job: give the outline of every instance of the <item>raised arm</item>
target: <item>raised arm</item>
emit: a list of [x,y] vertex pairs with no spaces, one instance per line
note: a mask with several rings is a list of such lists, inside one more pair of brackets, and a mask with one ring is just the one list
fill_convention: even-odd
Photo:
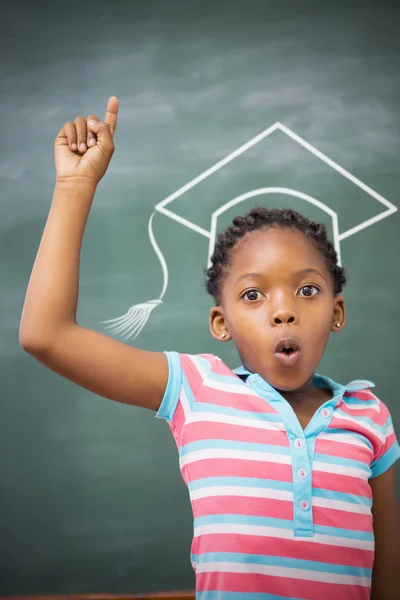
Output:
[[91,114],[88,118],[78,117],[72,122],[65,123],[55,140],[56,183],[50,211],[29,282],[20,324],[20,343],[25,350],[49,368],[66,378],[95,393],[114,400],[155,410],[159,407],[168,379],[167,359],[162,352],[150,352],[137,349],[79,325],[76,320],[79,286],[79,270],[82,239],[97,185],[105,173],[114,151],[114,134],[117,122],[118,108],[118,99],[113,97],[109,99],[104,122],[100,122],[97,116]]

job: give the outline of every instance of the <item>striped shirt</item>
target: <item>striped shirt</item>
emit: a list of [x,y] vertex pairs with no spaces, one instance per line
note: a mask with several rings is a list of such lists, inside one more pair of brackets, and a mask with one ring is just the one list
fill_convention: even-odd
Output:
[[307,427],[303,430],[290,404],[262,378],[241,368],[233,371],[214,355],[187,355],[168,351],[169,380],[157,417],[167,419],[178,448],[181,473],[189,491],[194,519],[194,535],[191,550],[191,557],[196,579],[196,598],[200,600],[331,600],[369,600],[374,553],[374,539],[371,509],[372,495],[369,480],[387,470],[400,457],[400,448],[394,432],[389,410],[370,390],[375,385],[368,381],[355,381],[345,386],[316,374],[313,382],[316,387],[331,389],[332,397],[317,410]]

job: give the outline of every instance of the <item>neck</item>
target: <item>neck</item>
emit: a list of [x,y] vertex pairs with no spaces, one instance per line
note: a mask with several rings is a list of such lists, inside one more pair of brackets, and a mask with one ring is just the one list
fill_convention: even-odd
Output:
[[296,405],[298,406],[304,403],[310,403],[310,400],[322,401],[321,400],[325,401],[333,396],[330,390],[319,388],[313,385],[313,375],[299,389],[288,391],[276,389],[291,405]]

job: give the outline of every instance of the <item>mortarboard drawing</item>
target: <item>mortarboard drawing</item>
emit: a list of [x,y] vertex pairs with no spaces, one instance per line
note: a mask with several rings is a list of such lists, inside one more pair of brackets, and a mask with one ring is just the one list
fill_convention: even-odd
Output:
[[[218,218],[234,206],[249,199],[274,194],[287,196],[304,201],[321,210],[330,221],[332,230],[333,243],[338,255],[339,264],[341,264],[341,241],[359,232],[396,212],[398,208],[383,197],[284,125],[278,122],[256,136],[205,171],[156,205],[148,223],[149,239],[161,265],[163,277],[162,290],[158,298],[131,307],[124,315],[101,322],[114,334],[120,335],[125,339],[137,337],[145,325],[152,311],[162,302],[168,286],[168,265],[156,241],[153,230],[153,219],[157,212],[192,230],[208,240],[208,265],[212,255],[217,235]],[[184,197],[192,190],[207,180],[213,175],[219,173],[231,163],[238,159],[265,140],[275,132],[280,132],[284,134],[300,148],[319,160],[332,171],[337,173],[349,183],[378,203],[378,214],[375,207],[373,211],[366,212],[365,217],[361,222],[353,223],[340,232],[338,211],[315,197],[319,193],[309,194],[290,187],[275,185],[265,185],[252,190],[243,192],[220,205],[217,209],[211,212],[211,220],[208,230],[195,222],[197,218],[187,218],[187,209],[182,211],[186,216],[179,214],[174,205],[175,211],[171,210],[171,203]],[[264,183],[270,184],[270,179]]]

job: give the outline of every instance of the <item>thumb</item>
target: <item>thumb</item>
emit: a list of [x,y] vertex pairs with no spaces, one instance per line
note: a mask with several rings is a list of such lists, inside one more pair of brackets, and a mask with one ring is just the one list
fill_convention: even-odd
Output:
[[89,119],[87,122],[87,126],[90,131],[97,135],[97,144],[107,152],[111,152],[114,147],[113,139],[111,129],[109,124],[104,122],[96,121]]

